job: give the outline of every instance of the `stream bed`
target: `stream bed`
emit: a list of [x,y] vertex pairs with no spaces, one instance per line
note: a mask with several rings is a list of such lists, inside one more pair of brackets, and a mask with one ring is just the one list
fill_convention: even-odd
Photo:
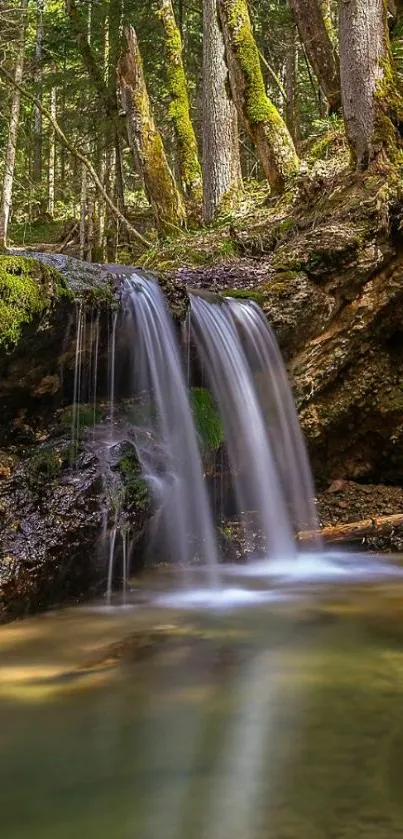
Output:
[[389,581],[311,590],[302,588],[292,596],[245,608],[206,610],[155,607],[149,591],[167,591],[175,584],[172,571],[137,583],[126,608],[74,607],[4,626],[0,630],[0,806],[1,834],[4,839],[210,839],[391,839],[403,836],[403,585]]

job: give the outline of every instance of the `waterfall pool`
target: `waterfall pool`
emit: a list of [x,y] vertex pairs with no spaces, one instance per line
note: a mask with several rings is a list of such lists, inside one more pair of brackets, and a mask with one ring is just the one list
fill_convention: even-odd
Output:
[[[12,839],[112,839],[350,839],[396,839],[403,836],[402,770],[403,766],[403,584],[386,576],[330,586],[293,586],[293,595],[231,609],[159,608],[157,599],[180,588],[174,568],[143,575],[125,608],[99,608],[99,604],[68,608],[0,628],[0,807],[2,836]],[[242,588],[257,593],[255,579],[243,579]]]

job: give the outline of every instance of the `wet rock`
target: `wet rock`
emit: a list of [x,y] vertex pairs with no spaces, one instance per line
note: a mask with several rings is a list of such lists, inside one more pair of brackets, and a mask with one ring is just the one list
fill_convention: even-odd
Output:
[[103,484],[96,458],[87,455],[80,458],[75,469],[70,469],[68,463],[68,443],[57,446],[40,448],[28,458],[19,463],[9,478],[0,482],[0,621],[17,617],[71,599],[79,599],[103,579],[97,565],[95,548],[101,531]]

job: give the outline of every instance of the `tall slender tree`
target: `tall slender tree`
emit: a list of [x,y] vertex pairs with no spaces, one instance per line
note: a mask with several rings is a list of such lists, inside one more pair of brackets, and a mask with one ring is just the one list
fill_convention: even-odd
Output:
[[[53,218],[55,210],[55,186],[56,164],[56,135],[54,126],[51,122],[49,125],[49,153],[48,176],[48,213]],[[51,89],[50,98],[50,112],[54,121],[57,121],[57,89],[54,84]],[[53,71],[55,71],[55,67],[52,67]]]
[[[4,249],[7,245],[7,238],[13,186],[18,134],[19,129],[21,93],[16,85],[12,92],[11,107],[7,142],[5,153],[5,161],[2,198],[0,216],[0,246]],[[27,0],[21,0],[21,13],[20,32],[18,44],[14,78],[17,85],[20,85],[23,77],[25,50],[25,42],[27,19]]]
[[295,144],[299,139],[300,135],[299,112],[298,66],[298,36],[297,29],[294,23],[287,29],[285,41],[286,48],[285,63],[285,90],[286,94],[285,113],[286,122],[292,138]]
[[220,207],[224,198],[232,191],[237,193],[242,183],[239,152],[238,125],[236,108],[231,98],[223,37],[220,28],[216,0],[204,0],[203,7],[203,212],[204,220],[208,223],[212,221]]
[[310,63],[317,78],[320,87],[329,104],[330,112],[340,111],[341,103],[339,59],[332,43],[319,0],[289,0],[289,4],[293,14]]
[[282,191],[289,176],[297,171],[299,163],[292,138],[284,121],[274,104],[267,96],[261,68],[259,54],[253,33],[246,0],[218,0],[220,18],[223,30],[230,75],[231,87],[239,114],[243,119],[245,126],[256,145],[262,167],[273,191]]
[[399,130],[403,122],[403,105],[401,96],[397,88],[390,48],[386,6],[383,0],[341,0],[339,7],[339,29],[342,101],[346,131],[354,163],[360,168],[366,168],[372,159],[382,152],[392,156],[401,140]]
[[[44,12],[44,0],[37,0],[37,15],[36,30],[35,53],[35,82],[37,98],[41,101],[43,89],[43,48],[44,26],[43,20]],[[34,108],[34,133],[33,156],[33,180],[38,183],[41,181],[42,171],[42,114],[40,108],[36,106]]]

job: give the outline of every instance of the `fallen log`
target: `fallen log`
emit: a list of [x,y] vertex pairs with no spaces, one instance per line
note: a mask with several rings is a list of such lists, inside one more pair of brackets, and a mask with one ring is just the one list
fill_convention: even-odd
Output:
[[325,543],[333,543],[358,541],[369,536],[375,537],[390,536],[398,528],[403,526],[403,513],[373,518],[368,518],[363,520],[331,526],[325,527],[318,531],[302,531],[297,534],[297,540],[301,543],[311,542],[315,537],[320,536]]

